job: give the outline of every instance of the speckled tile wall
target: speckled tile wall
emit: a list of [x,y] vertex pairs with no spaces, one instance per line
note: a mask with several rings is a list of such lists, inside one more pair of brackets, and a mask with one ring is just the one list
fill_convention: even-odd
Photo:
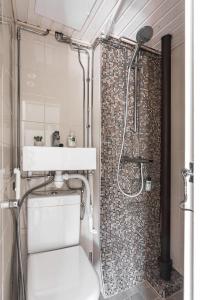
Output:
[[[130,88],[128,118],[128,125],[125,140],[124,155],[131,157],[136,157],[140,156],[146,159],[154,160],[151,164],[146,164],[144,170],[145,178],[150,176],[152,180],[152,192],[144,192],[136,198],[132,199],[122,195],[118,188],[116,179],[118,159],[122,140],[124,119],[125,99],[126,81],[128,66],[133,51],[122,45],[114,45],[112,41],[108,43],[102,42],[101,81],[101,107],[102,118],[101,153],[101,229],[101,256],[104,288],[106,296],[111,296],[129,288],[145,279],[148,270],[157,267],[160,250],[160,224],[159,220],[160,202],[160,109],[161,91],[160,87],[161,81],[160,56],[152,53],[141,51],[139,63],[141,67],[138,81],[140,85],[140,91],[138,103],[138,120],[139,132],[134,134],[134,71],[132,71]],[[120,181],[125,191],[129,193],[138,191],[140,183],[140,171],[138,165],[133,163],[121,163]]]
[[[109,297],[122,292],[146,280],[154,287],[161,297],[165,298],[181,289],[183,285],[183,277],[174,269],[169,283],[160,279],[159,272],[160,240],[160,126],[161,80],[161,56],[144,51],[140,51],[138,84],[141,86],[138,99],[138,133],[134,133],[134,86],[135,78],[133,69],[131,73],[127,127],[123,155],[130,157],[140,157],[154,161],[144,166],[144,178],[150,177],[152,181],[152,189],[150,193],[145,191],[139,196],[132,199],[122,195],[118,188],[117,181],[117,168],[122,139],[124,120],[126,83],[128,67],[133,51],[127,44],[123,44],[114,39],[101,41],[101,161],[100,233],[101,251],[101,261],[104,296]],[[140,170],[137,164],[122,162],[120,170],[120,184],[126,193],[134,193],[140,189]]]

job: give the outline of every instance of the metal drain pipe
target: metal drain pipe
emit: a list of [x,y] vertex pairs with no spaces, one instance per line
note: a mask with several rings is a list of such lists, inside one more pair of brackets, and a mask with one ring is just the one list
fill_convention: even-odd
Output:
[[171,207],[170,203],[171,199],[171,42],[172,36],[168,34],[162,37],[162,57],[161,68],[162,72],[161,101],[161,162],[160,185],[161,190],[160,190],[161,224],[161,246],[160,269],[160,275],[162,279],[169,281],[171,277],[172,263],[170,252],[170,211]]

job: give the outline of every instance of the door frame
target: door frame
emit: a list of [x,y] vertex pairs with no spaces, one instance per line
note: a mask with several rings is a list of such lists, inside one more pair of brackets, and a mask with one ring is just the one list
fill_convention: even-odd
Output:
[[[185,0],[185,162],[184,169],[190,171],[190,163],[194,161],[194,152],[193,145],[194,147],[193,130],[193,86],[194,82],[193,77],[193,18],[194,11],[193,8],[194,0]],[[194,195],[193,190],[194,184],[191,182],[189,182],[189,176],[185,178],[187,188],[185,197],[184,210],[184,300],[194,300],[193,295],[193,229],[193,220],[194,215],[193,210],[193,203]]]
[[193,42],[193,57],[194,79],[193,86],[194,92],[193,96],[194,106],[194,208],[193,231],[193,300],[200,300],[200,40],[199,36],[200,20],[200,0],[193,0],[193,32],[192,36]]

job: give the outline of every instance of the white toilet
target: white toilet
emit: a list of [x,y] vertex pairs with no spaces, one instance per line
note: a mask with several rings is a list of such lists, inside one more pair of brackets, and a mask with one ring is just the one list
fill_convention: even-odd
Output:
[[63,194],[51,196],[31,196],[28,200],[27,206],[28,222],[28,261],[27,296],[27,300],[98,300],[100,294],[98,277],[93,267],[83,249],[79,244],[80,228],[80,196],[76,193]]

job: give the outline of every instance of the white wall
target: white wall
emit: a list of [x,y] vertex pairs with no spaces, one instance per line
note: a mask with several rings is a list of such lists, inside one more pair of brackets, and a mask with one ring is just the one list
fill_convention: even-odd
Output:
[[[21,48],[21,142],[21,146],[34,145],[34,136],[39,135],[43,137],[44,145],[51,146],[51,139],[52,133],[56,130],[60,130],[61,142],[67,147],[67,137],[71,130],[74,132],[77,138],[77,146],[83,147],[83,92],[82,69],[79,63],[77,51],[72,51],[70,46],[56,41],[54,35],[50,35],[43,37],[27,32],[22,31]],[[27,252],[26,245],[27,228],[26,221],[26,210],[24,205],[21,226],[21,233],[23,249],[23,257],[24,265],[26,265],[26,256]],[[90,252],[91,243],[88,240],[88,227],[84,219],[81,228],[81,243],[86,251]],[[40,179],[24,180],[23,185],[23,192],[31,187],[43,182],[44,178]],[[87,66],[86,55],[81,52],[81,59],[87,73]],[[55,188],[53,184],[47,188]]]
[[183,274],[184,236],[184,217],[183,212],[179,209],[179,204],[183,199],[183,181],[181,175],[181,170],[184,166],[184,44],[180,45],[172,50],[172,96],[171,107],[172,111],[171,118],[171,127],[172,125],[171,136],[172,140],[171,147],[171,151],[172,155],[171,160],[171,256],[173,261],[173,265],[176,270]]
[[[21,48],[22,50],[22,63],[21,67],[22,77],[21,87],[22,93],[22,143],[25,145],[33,144],[33,135],[43,135],[45,144],[50,145],[50,136],[54,130],[59,129],[61,133],[61,140],[66,146],[66,139],[70,130],[74,131],[78,138],[78,145],[82,146],[82,74],[77,57],[77,52],[72,52],[69,47],[56,41],[53,36],[44,37],[40,37],[23,31]],[[184,45],[181,45],[172,51],[172,175],[171,234],[171,253],[174,265],[177,270],[182,273],[183,269],[183,215],[178,206],[180,201],[182,200],[183,192],[182,180],[180,174],[184,159]],[[95,51],[94,81],[94,142],[96,147],[100,148],[100,114],[96,114],[100,109],[100,47]],[[94,224],[96,229],[99,229],[99,205],[97,200],[99,187],[100,173],[95,173]],[[99,236],[95,236],[94,251],[94,261],[99,271]],[[24,223],[24,237],[26,234],[26,226]],[[82,54],[83,60],[85,64],[85,58]]]
[[[12,183],[12,176],[11,172],[12,164],[12,130],[11,121],[12,117],[11,113],[12,101],[14,98],[13,92],[14,80],[14,76],[12,66],[13,50],[12,52],[13,41],[11,37],[13,31],[13,21],[11,5],[11,1],[5,0],[0,0],[0,18],[9,17],[9,23],[12,25],[0,23],[0,202],[13,198]],[[13,227],[12,216],[10,210],[0,209],[0,299],[5,300],[11,300],[11,265],[12,253],[13,231]]]
[[[33,145],[33,139],[34,135],[39,135],[43,136],[45,144],[51,146],[51,135],[54,130],[59,130],[61,135],[61,142],[66,146],[67,137],[71,130],[76,134],[77,138],[78,146],[81,146],[83,142],[82,131],[82,110],[83,97],[82,70],[79,64],[77,51],[72,51],[69,46],[62,43],[58,43],[52,34],[46,37],[41,37],[37,35],[22,31],[21,52],[21,77],[22,125],[22,145]],[[82,53],[82,59],[85,65],[85,55]]]

